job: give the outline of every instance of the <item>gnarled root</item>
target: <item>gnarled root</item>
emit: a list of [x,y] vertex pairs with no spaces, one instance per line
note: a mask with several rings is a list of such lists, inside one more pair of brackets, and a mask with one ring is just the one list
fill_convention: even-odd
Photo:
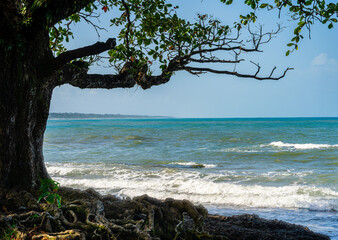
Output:
[[[0,213],[0,224],[3,229],[12,229],[18,239],[131,239],[142,239],[146,240],[157,239],[172,239],[180,233],[177,230],[177,225],[183,221],[183,213],[187,213],[194,222],[196,228],[202,229],[203,218],[207,213],[205,209],[196,207],[191,203],[185,200],[181,201],[170,199],[163,201],[151,198],[146,195],[132,199],[126,200],[122,200],[110,195],[106,196],[102,196],[91,189],[84,191],[75,190],[67,188],[62,188],[59,192],[63,199],[63,206],[60,208],[52,204],[45,204],[43,203],[34,205],[34,210],[27,209],[30,207],[24,205],[25,201],[18,201],[22,206],[17,207],[21,211],[14,213]],[[10,200],[12,209],[15,202],[15,197],[21,195],[10,193]]]
[[166,240],[219,239],[257,239],[292,240],[297,239],[320,240],[328,240],[327,236],[315,233],[304,227],[275,220],[266,220],[254,215],[244,215],[228,217],[209,215],[203,206],[196,206],[186,200],[179,200],[167,199],[163,201],[152,198],[146,195],[130,199],[122,200],[110,195],[102,196],[91,189],[83,191],[66,188],[61,188],[58,193],[62,196],[63,204],[61,208],[51,204],[37,204],[32,194],[25,192],[17,192],[13,191],[7,194],[7,199],[1,199],[0,224],[0,239],[11,237],[24,240],[29,239],[42,240],[46,239],[93,240],[117,239],[146,240]]

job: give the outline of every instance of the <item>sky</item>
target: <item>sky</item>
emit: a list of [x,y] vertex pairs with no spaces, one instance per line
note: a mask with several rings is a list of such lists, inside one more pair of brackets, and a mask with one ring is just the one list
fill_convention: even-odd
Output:
[[[315,24],[311,30],[311,40],[308,36],[308,32],[304,32],[304,40],[300,41],[299,49],[286,57],[285,52],[289,49],[286,45],[292,37],[295,22],[288,21],[287,16],[278,17],[277,12],[259,12],[259,23],[263,25],[265,29],[270,30],[278,23],[285,27],[282,33],[261,49],[265,52],[246,57],[246,61],[253,60],[260,63],[263,72],[268,73],[275,65],[277,68],[276,73],[281,73],[288,67],[293,67],[294,71],[289,71],[285,77],[278,81],[259,81],[252,79],[208,73],[198,77],[185,72],[177,72],[168,83],[146,90],[136,87],[129,89],[114,89],[110,90],[98,89],[87,89],[83,90],[66,85],[56,88],[53,93],[50,112],[73,112],[107,114],[120,114],[162,116],[189,118],[263,117],[338,117],[338,24],[331,30],[319,23]],[[178,10],[179,16],[192,20],[196,19],[196,13],[208,13],[225,23],[229,24],[239,20],[239,15],[250,10],[239,1],[233,5],[227,6],[216,0],[187,0],[183,1],[173,0],[172,2],[180,6]],[[101,24],[107,28],[109,32],[102,32],[99,38],[91,26],[85,23],[81,23],[73,28],[75,39],[66,44],[69,50],[93,44],[98,41],[105,41],[108,37],[116,37],[116,30],[109,27],[109,13],[102,15]],[[90,73],[114,74],[114,70],[110,68],[99,66],[94,66],[90,69]],[[248,72],[253,69],[243,69]]]

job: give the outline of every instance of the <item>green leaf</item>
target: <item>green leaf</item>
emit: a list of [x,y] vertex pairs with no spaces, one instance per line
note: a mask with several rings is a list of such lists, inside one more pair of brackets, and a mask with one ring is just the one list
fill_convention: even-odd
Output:
[[46,195],[47,197],[47,193],[44,193],[40,195],[37,202],[39,203]]
[[48,202],[46,203],[53,204],[54,202],[54,200],[55,198],[53,194],[49,195],[44,199]]
[[305,2],[305,5],[308,6],[312,4],[313,0],[309,0]]
[[297,24],[302,27],[303,26],[305,25],[305,22],[303,21],[301,21]]
[[55,195],[56,197],[58,208],[61,208],[61,197],[57,194]]
[[286,56],[289,56],[290,52],[290,51],[289,49],[286,53]]

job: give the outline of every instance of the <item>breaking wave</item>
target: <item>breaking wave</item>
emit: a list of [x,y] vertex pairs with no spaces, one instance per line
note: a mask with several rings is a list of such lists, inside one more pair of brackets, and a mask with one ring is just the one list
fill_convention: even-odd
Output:
[[338,148],[338,144],[331,145],[327,144],[317,144],[309,143],[303,144],[285,143],[281,141],[275,141],[277,142],[272,142],[269,144],[268,145],[270,146],[283,148],[300,149],[304,150],[307,149],[315,149],[332,148]]
[[[169,197],[179,199],[187,199],[195,203],[228,206],[268,208],[302,208],[320,211],[338,211],[338,191],[327,187],[320,187],[304,185],[272,186],[263,186],[258,183],[252,184],[237,183],[229,180],[236,173],[232,172],[202,174],[196,171],[180,170],[169,168],[164,168],[160,170],[147,170],[135,168],[129,166],[119,165],[108,166],[104,164],[87,165],[59,164],[47,164],[48,170],[52,177],[58,181],[64,186],[68,186],[82,189],[89,188],[94,188],[103,193],[111,193],[123,197],[133,197],[145,194],[161,199],[164,199]],[[276,173],[270,175],[276,178]],[[225,181],[228,177],[229,181]]]
[[214,168],[218,166],[215,164],[204,164],[192,162],[172,162],[168,164],[171,165],[176,165],[188,167],[193,168]]

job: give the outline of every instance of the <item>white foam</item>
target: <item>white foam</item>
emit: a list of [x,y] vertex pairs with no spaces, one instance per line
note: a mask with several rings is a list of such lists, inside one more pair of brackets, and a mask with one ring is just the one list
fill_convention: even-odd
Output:
[[[226,173],[202,174],[196,171],[169,168],[158,170],[142,170],[126,166],[109,165],[104,167],[104,172],[97,175],[95,173],[103,166],[95,165],[88,166],[92,171],[76,177],[68,176],[72,164],[64,166],[49,166],[48,169],[51,174],[50,168],[56,174],[53,178],[58,181],[64,186],[69,186],[83,189],[91,187],[105,193],[113,193],[121,196],[134,197],[144,194],[161,199],[170,197],[178,199],[187,199],[195,203],[208,204],[214,204],[226,206],[231,206],[273,208],[307,208],[317,210],[338,210],[338,191],[330,188],[319,187],[300,185],[278,186],[245,185],[242,183],[236,183],[232,181],[217,181],[221,178],[226,179],[232,177],[235,173]],[[76,166],[75,170],[79,171],[88,169]],[[66,173],[65,177],[59,174]],[[57,171],[54,169],[61,168]]]
[[272,142],[269,144],[268,144],[269,146],[286,148],[297,149],[304,149],[302,150],[309,149],[314,149],[331,148],[337,148],[338,146],[338,144],[331,145],[327,144],[315,144],[311,143],[301,144],[285,143],[281,141],[275,141],[277,142]]
[[180,165],[184,166],[199,167],[210,168],[214,168],[218,166],[214,164],[203,164],[192,162],[172,162],[168,164],[173,165]]
[[76,168],[72,166],[66,166],[62,167],[55,165],[48,166],[48,164],[46,164],[48,169],[48,173],[51,175],[59,175],[63,176],[68,174],[76,170],[78,168]]
[[254,145],[247,147],[246,147],[224,148],[219,150],[209,150],[211,151],[222,152],[226,152],[247,153],[251,153],[270,152],[274,152],[277,150],[271,149],[267,149],[267,147],[273,147],[285,149],[296,150],[318,149],[333,148],[338,148],[338,144],[332,144],[334,145],[326,144],[319,144],[307,143],[303,144],[297,143],[285,143],[281,141],[275,141],[268,144]]
[[257,153],[262,152],[267,150],[261,150],[262,145],[252,145],[254,146],[246,147],[241,147],[229,148],[225,148],[217,150],[211,150],[209,151],[219,152],[240,153]]

